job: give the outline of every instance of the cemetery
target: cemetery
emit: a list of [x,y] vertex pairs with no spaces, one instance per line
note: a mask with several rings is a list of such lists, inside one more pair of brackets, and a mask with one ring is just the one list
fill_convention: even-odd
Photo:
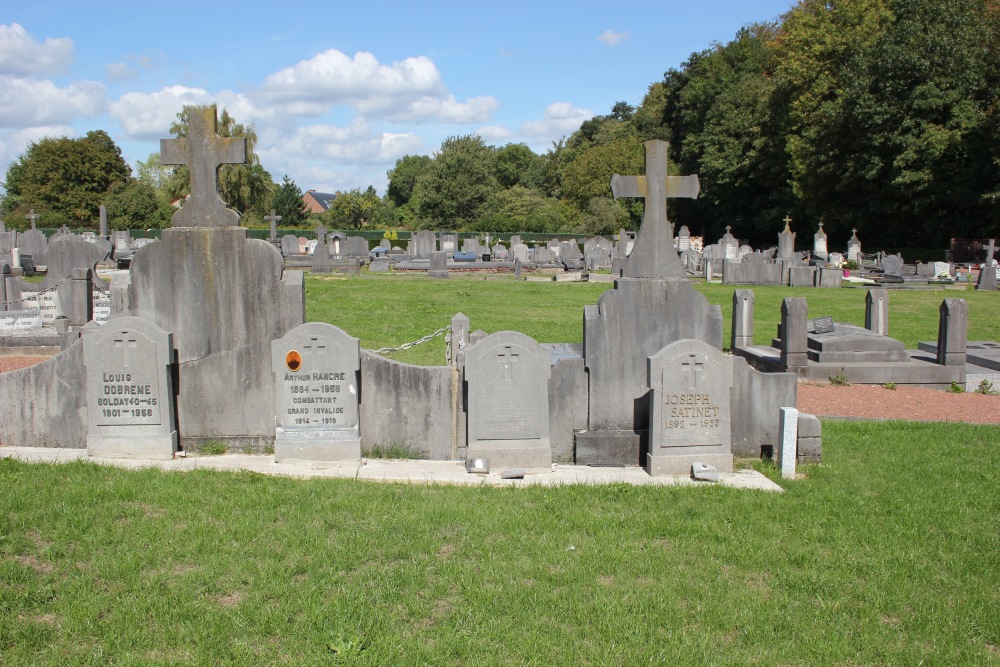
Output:
[[[772,494],[685,495],[662,485],[767,489],[795,497],[815,485],[831,504],[844,508],[887,548],[894,547],[860,493],[870,482],[893,486],[914,512],[932,513],[939,531],[964,510],[959,498],[928,497],[912,479],[902,484],[889,470],[900,445],[854,450],[847,444],[868,437],[869,424],[820,420],[798,408],[799,382],[841,378],[851,383],[947,389],[1000,379],[996,323],[979,315],[996,312],[988,276],[966,293],[950,265],[930,276],[917,265],[911,275],[897,256],[879,254],[868,268],[853,237],[862,279],[851,290],[820,226],[812,252],[797,254],[787,218],[777,248],[757,252],[728,233],[708,247],[667,220],[667,199],[698,197],[698,175],[668,176],[665,142],[646,141],[643,174],[615,174],[610,186],[616,198],[641,198],[644,214],[639,234],[535,245],[419,232],[403,247],[386,242],[374,253],[366,239],[318,228],[313,239],[276,234],[274,211],[270,239],[252,239],[217,194],[217,166],[245,160],[243,141],[216,135],[215,107],[189,110],[190,135],[162,142],[163,162],[191,167],[192,195],[155,242],[121,234],[11,238],[11,261],[3,261],[4,348],[23,342],[60,351],[42,363],[0,374],[0,450],[28,460],[90,460],[190,472],[181,478],[185,502],[241,516],[222,529],[266,535],[249,553],[251,560],[278,549],[306,561],[312,559],[279,524],[282,508],[242,497],[241,478],[196,474],[220,447],[235,470],[346,477],[339,516],[359,527],[365,514],[405,506],[414,512],[372,536],[370,544],[335,546],[338,557],[376,562],[387,552],[426,570],[434,556],[408,556],[399,543],[435,525],[450,535],[434,547],[444,568],[484,572],[474,587],[526,606],[539,580],[551,596],[550,547],[566,559],[569,576],[603,573],[573,595],[592,597],[649,557],[682,576],[653,578],[636,594],[708,597],[711,613],[726,618],[735,590],[760,584],[749,572],[794,573],[764,565],[789,552],[819,562],[808,577],[828,576],[847,588],[856,576],[840,554],[814,552],[813,514],[783,517],[787,539],[768,544],[731,521],[732,516],[763,526],[773,514]],[[477,279],[526,288],[543,275],[536,289],[587,289],[594,298],[576,313],[579,341],[534,337],[518,330],[484,330],[488,314],[453,312],[446,325],[416,340],[444,353],[444,365],[363,344],[357,321],[337,306],[337,289],[370,281],[419,281],[455,292]],[[492,571],[477,545],[489,535],[460,535],[462,522],[507,523],[506,505],[544,527],[557,516],[584,531],[556,547],[517,531],[493,543],[509,570]],[[590,523],[590,502],[621,512],[626,505],[663,503],[664,498],[690,517],[676,525],[656,521],[655,537],[623,545],[622,531],[642,530],[632,517],[619,527]],[[950,481],[956,471],[932,454],[946,427],[914,431],[893,423],[882,432],[893,442],[921,445],[912,462]],[[937,322],[937,341],[915,343],[892,314],[892,305],[920,298],[925,318]],[[338,613],[336,638],[379,644],[379,637],[350,623],[368,601],[357,600]],[[159,484],[163,473],[100,468],[96,484]],[[990,439],[995,428],[961,425],[947,435],[956,451],[970,451]],[[442,481],[474,487],[460,492],[436,486],[362,486],[363,480]],[[579,501],[549,507],[540,480],[566,488]],[[443,521],[430,507],[447,493],[461,494],[460,509]],[[274,580],[252,594],[287,599],[300,584]],[[37,257],[46,277],[31,283],[14,257]],[[399,592],[380,582],[367,591],[381,611]],[[761,550],[755,554],[713,551],[720,536]],[[320,488],[315,482],[277,481],[289,498]],[[839,309],[835,319],[830,299],[847,293],[865,320]],[[243,590],[224,582],[212,599],[241,604]],[[418,461],[376,461],[373,453],[397,447]],[[834,525],[828,539],[854,545],[851,525]],[[685,534],[697,536],[679,561],[666,553]],[[402,586],[408,596],[436,585],[422,574]],[[928,309],[929,287],[962,288]],[[920,599],[929,594],[898,576],[899,595]],[[762,605],[760,613],[776,620],[788,612],[779,599]],[[519,566],[526,578],[506,594],[500,580]],[[983,504],[991,470],[984,485],[968,483],[964,493]],[[485,490],[491,484],[522,487],[514,499]],[[198,532],[213,532],[209,516],[191,516]],[[399,575],[409,565],[389,564],[376,577]],[[323,285],[331,306],[306,293]],[[371,572],[342,573],[353,586]],[[594,607],[583,624],[613,612]],[[311,620],[329,612],[319,605],[304,612]],[[726,309],[707,295],[732,294]],[[183,606],[172,613],[192,619],[198,610]],[[485,606],[472,614],[480,624],[492,614]],[[710,596],[714,582],[723,582],[724,596]],[[983,539],[963,523],[965,539]],[[736,575],[729,574],[729,560],[742,563]],[[177,513],[179,505],[148,511]]]

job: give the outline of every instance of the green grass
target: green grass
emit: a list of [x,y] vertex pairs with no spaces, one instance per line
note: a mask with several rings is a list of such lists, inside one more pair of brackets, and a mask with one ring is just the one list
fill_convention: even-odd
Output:
[[[503,330],[518,330],[544,343],[583,341],[583,306],[595,304],[612,283],[541,283],[454,275],[447,280],[434,280],[421,276],[363,274],[359,276],[306,277],[307,320],[332,322],[360,340],[362,348],[399,347],[449,324],[453,315],[461,311],[469,317],[473,328],[492,333]],[[934,290],[896,290],[890,292],[889,333],[914,350],[920,341],[936,341],[941,300],[945,298],[965,298],[969,309],[968,340],[1000,340],[1000,294],[970,290],[938,289]],[[866,290],[755,287],[755,344],[770,344],[780,321],[781,300],[791,295],[807,298],[810,317],[832,316],[838,321],[863,325]],[[444,365],[446,347],[442,336],[412,349],[385,355],[397,360],[424,365]],[[695,287],[723,309],[723,346],[729,348],[733,287],[696,281]]]
[[719,488],[643,488],[623,486],[508,489],[402,485],[324,479],[292,480],[245,473],[129,471],[83,463],[48,465],[0,462],[0,665],[288,664],[416,665],[521,664],[836,665],[1000,665],[1000,456],[1000,426],[827,421],[824,425],[824,465],[803,467],[808,479],[787,483],[784,495]]

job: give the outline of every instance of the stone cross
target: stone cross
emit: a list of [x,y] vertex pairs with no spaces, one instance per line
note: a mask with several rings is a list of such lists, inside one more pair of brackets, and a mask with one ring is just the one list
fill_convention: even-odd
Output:
[[34,209],[30,209],[30,213],[24,216],[30,220],[31,227],[32,231],[36,229],[36,221],[41,215],[35,214]]
[[510,346],[506,346],[503,352],[497,355],[497,359],[498,363],[502,364],[504,373],[504,379],[510,382],[513,378],[513,371],[515,366],[519,361],[519,355],[512,353]]
[[786,224],[786,228],[790,227],[790,222],[793,220],[789,214],[786,214],[786,216],[783,220]]
[[189,128],[188,136],[179,139],[161,140],[161,162],[165,165],[188,165],[191,175],[191,193],[189,199],[172,217],[172,227],[213,227],[236,226],[240,220],[238,214],[228,209],[218,193],[218,167],[223,164],[245,164],[247,151],[245,138],[222,138],[217,135],[216,106],[204,107],[185,107]]
[[623,197],[641,197],[645,200],[642,224],[634,248],[623,268],[623,276],[649,278],[686,277],[686,272],[673,246],[673,230],[667,218],[666,203],[667,198],[697,198],[701,187],[697,175],[681,176],[667,176],[667,160],[668,144],[660,140],[645,141],[645,176],[624,176],[616,174],[612,176],[611,187],[615,199]]
[[998,249],[995,243],[995,239],[991,239],[988,245],[984,246],[984,248],[987,252],[985,263],[989,266],[991,266],[994,259],[994,252]]
[[689,354],[688,359],[681,364],[689,374],[689,387],[693,389],[697,389],[698,383],[699,373],[703,373],[705,364],[703,360],[698,360],[697,354]]
[[280,221],[283,217],[276,215],[276,210],[272,208],[269,216],[264,216],[264,220],[270,223],[270,235],[269,240],[276,240],[276,223]]
[[121,352],[122,366],[124,368],[129,368],[129,355],[128,350],[135,350],[137,347],[137,339],[133,336],[126,336],[126,332],[122,332],[121,334],[113,339],[113,347]]
[[728,225],[725,227],[726,233],[727,235],[731,235],[731,227],[732,226]]

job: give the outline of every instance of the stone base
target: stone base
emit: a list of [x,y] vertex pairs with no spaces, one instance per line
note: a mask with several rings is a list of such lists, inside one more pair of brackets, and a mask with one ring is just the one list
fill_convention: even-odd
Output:
[[733,454],[694,454],[663,455],[655,456],[648,454],[645,469],[649,475],[654,477],[663,476],[690,475],[692,464],[696,462],[704,463],[715,467],[719,472],[728,473],[733,472]]
[[173,459],[178,447],[178,436],[176,430],[169,433],[118,435],[109,435],[91,434],[87,436],[87,446],[88,456],[93,457],[151,459],[168,460]]
[[448,278],[450,273],[446,270],[444,271],[434,270],[429,270],[428,273],[428,277],[433,278]]
[[549,439],[528,439],[526,440],[480,440],[469,443],[466,449],[466,460],[484,458],[489,460],[491,472],[500,472],[505,469],[512,469],[517,468],[524,469],[528,472],[552,472],[552,453]]
[[608,431],[585,431],[576,434],[575,464],[580,465],[605,465],[642,466],[644,453],[648,450],[647,431],[618,430]]
[[285,461],[360,461],[361,457],[360,436],[358,430],[338,431],[297,431],[277,428],[274,444],[274,455],[276,464]]

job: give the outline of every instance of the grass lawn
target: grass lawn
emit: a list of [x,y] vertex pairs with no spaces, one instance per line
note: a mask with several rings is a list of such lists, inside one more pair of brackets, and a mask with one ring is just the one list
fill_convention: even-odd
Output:
[[[470,317],[472,328],[492,333],[503,330],[518,330],[544,343],[583,341],[583,306],[597,303],[602,293],[613,286],[608,283],[532,283],[510,279],[483,280],[483,276],[467,277],[453,274],[448,280],[433,280],[423,276],[364,274],[357,276],[306,276],[307,320],[332,322],[360,339],[362,348],[396,347],[419,338],[449,324],[452,316],[461,311]],[[940,303],[945,298],[965,298],[969,304],[969,340],[1000,340],[1000,294],[971,290],[890,290],[889,332],[913,350],[919,341],[936,341]],[[836,320],[863,325],[866,289],[830,289],[755,287],[755,343],[768,344],[776,332],[782,299],[789,296],[806,297],[811,318],[832,315]],[[386,355],[396,360],[425,365],[444,365],[445,347],[443,336],[412,349]],[[694,285],[713,303],[722,306],[724,327],[723,346],[729,347],[733,287],[699,282]]]
[[827,421],[824,426],[824,465],[803,467],[807,479],[786,483],[784,495],[715,488],[639,488],[623,486],[510,489],[395,485],[342,480],[297,480],[233,473],[128,471],[82,463],[51,465],[0,462],[0,665],[288,664],[439,665],[497,664],[864,665],[1000,665],[1000,426]]

